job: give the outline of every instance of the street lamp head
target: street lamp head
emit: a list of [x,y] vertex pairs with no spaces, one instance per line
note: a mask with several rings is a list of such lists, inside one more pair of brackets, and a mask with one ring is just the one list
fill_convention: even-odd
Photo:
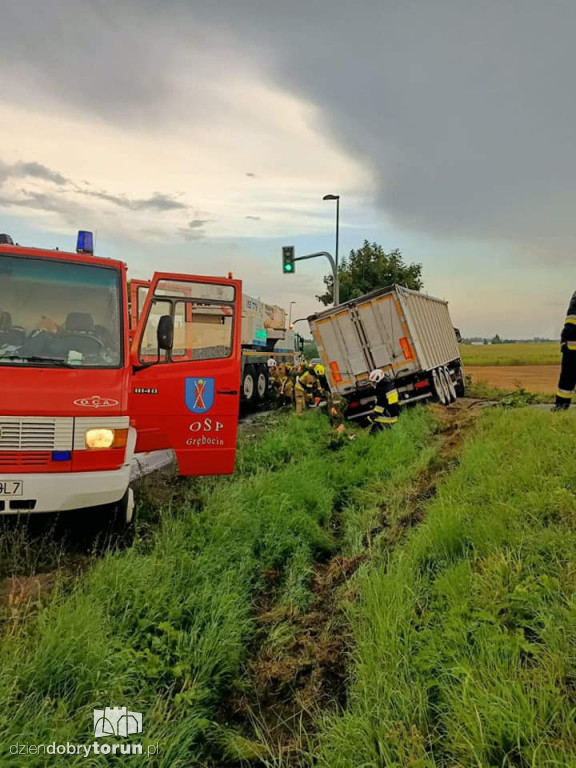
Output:
[[341,196],[337,195],[329,194],[323,197],[323,200],[339,200]]

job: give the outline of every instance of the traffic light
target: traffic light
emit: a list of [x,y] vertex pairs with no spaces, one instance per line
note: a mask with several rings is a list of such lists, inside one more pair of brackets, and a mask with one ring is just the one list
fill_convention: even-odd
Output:
[[294,246],[284,246],[282,248],[282,252],[283,264],[282,262],[283,273],[290,274],[295,272],[294,255]]

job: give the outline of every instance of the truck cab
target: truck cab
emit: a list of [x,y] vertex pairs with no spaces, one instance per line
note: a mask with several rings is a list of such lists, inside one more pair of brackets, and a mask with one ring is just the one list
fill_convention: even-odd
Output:
[[[174,452],[181,476],[233,473],[239,404],[241,281],[224,278],[156,272],[149,283],[138,323],[130,330],[126,264],[93,255],[89,233],[81,233],[75,253],[17,246],[7,235],[0,235],[0,514],[86,510],[94,506],[122,504],[127,518],[131,516],[130,472],[138,454],[170,449]],[[218,307],[218,335],[209,337],[197,334],[196,317],[208,308]]]

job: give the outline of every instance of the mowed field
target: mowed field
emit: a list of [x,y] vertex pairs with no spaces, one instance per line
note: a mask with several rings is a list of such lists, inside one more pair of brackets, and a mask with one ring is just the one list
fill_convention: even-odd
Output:
[[550,394],[554,394],[557,387],[561,357],[559,342],[549,343],[530,343],[487,345],[461,345],[460,349],[465,370],[475,384],[482,382],[491,388],[509,391],[522,387],[528,392]]

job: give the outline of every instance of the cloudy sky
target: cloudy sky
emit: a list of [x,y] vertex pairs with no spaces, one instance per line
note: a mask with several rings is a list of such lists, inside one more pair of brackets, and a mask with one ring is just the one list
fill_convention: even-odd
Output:
[[98,254],[126,259],[134,277],[144,277],[157,268],[203,274],[225,274],[230,270],[243,279],[246,292],[285,306],[296,300],[295,318],[320,308],[313,296],[322,290],[322,262],[300,264],[294,276],[281,276],[281,244],[295,244],[298,254],[334,247],[334,203],[321,201],[325,193],[341,194],[341,255],[368,239],[402,250],[406,260],[421,262],[426,290],[449,300],[454,321],[466,335],[558,336],[566,306],[576,284],[576,141],[574,92],[576,4],[570,0],[229,0],[3,0],[0,30],[0,228],[22,244],[73,249],[77,228],[95,230]]

